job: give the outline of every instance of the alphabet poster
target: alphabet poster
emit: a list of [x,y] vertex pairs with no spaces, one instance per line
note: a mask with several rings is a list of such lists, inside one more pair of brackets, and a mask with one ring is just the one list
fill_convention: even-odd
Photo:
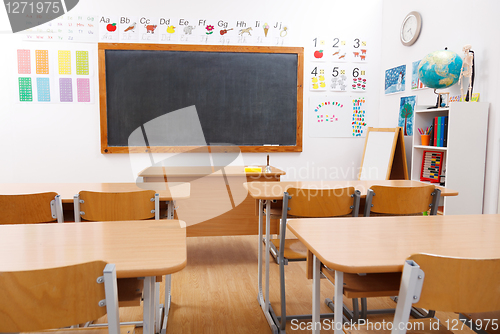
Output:
[[311,137],[360,137],[365,136],[367,126],[366,113],[366,101],[364,97],[337,95],[330,95],[328,96],[315,96],[310,98],[309,105],[309,129]]

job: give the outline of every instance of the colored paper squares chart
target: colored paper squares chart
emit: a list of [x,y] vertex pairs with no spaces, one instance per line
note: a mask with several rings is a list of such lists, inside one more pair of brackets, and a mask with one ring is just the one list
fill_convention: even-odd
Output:
[[89,52],[87,51],[76,51],[76,74],[79,75],[89,75]]
[[30,50],[19,49],[17,52],[18,70],[18,74],[31,74],[31,61]]
[[90,80],[87,78],[78,78],[77,81],[77,96],[78,102],[91,102],[90,87]]
[[49,54],[48,50],[35,50],[36,64],[36,74],[49,74]]
[[59,84],[60,102],[73,102],[73,94],[72,79],[70,78],[59,78]]
[[367,90],[367,71],[365,67],[357,66],[355,66],[352,71],[352,77],[351,90],[357,92],[363,92]]
[[30,77],[20,77],[18,78],[19,86],[19,101],[22,102],[29,102],[33,101],[32,85],[32,81]]
[[38,102],[50,102],[50,79],[48,78],[36,78],[37,86],[37,98]]
[[347,96],[333,96],[313,97],[310,98],[309,117],[310,137],[352,137],[351,120],[352,111],[349,102],[350,98]]
[[313,66],[311,71],[310,72],[310,90],[313,91],[326,91],[327,89],[326,76],[327,71],[325,66],[321,64],[316,65],[318,66]]
[[71,75],[71,51],[67,50],[59,50],[58,53],[58,57],[59,75]]
[[366,133],[366,126],[367,128],[366,117],[365,104],[366,102],[364,97],[357,98],[352,98],[352,131],[351,135],[354,137],[363,137]]
[[347,75],[348,73],[346,68],[347,68],[345,64],[334,64],[331,73],[329,85],[329,89],[332,91],[337,91],[341,92],[347,90],[349,84]]

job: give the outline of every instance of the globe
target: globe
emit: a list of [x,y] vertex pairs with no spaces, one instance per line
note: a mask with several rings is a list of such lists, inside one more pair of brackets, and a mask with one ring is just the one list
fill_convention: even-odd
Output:
[[422,83],[431,88],[437,89],[450,87],[451,86],[458,82],[460,76],[462,65],[462,60],[458,54],[454,52],[446,50],[432,52],[425,56],[420,62],[418,68],[418,74]]

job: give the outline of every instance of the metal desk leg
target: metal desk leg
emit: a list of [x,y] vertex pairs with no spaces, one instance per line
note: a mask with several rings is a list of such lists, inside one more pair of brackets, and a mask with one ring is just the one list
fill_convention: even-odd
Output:
[[278,328],[275,323],[270,313],[269,292],[269,248],[270,226],[270,201],[266,201],[266,248],[265,253],[266,261],[266,265],[265,272],[266,270],[265,287],[265,295],[263,294],[262,283],[262,263],[263,249],[262,245],[263,229],[263,201],[259,199],[259,236],[258,243],[259,241],[258,250],[258,300],[267,321],[271,329],[273,334],[278,334]]
[[155,300],[155,282],[156,276],[145,277],[144,286],[144,290],[143,295],[144,299],[143,304],[143,334],[155,334],[155,321],[154,323],[156,309],[154,304]]
[[340,271],[336,270],[335,273],[334,301],[334,327],[335,325],[334,334],[343,334],[343,285],[344,273]]
[[313,254],[313,272],[312,307],[312,323],[313,327],[312,334],[319,334],[321,326],[320,317],[320,260]]

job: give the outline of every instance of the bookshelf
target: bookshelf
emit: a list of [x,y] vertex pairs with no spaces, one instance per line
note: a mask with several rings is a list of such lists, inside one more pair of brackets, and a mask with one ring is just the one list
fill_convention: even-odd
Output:
[[[483,102],[456,102],[445,108],[423,109],[427,106],[420,106],[415,111],[413,138],[411,180],[420,180],[423,152],[429,150],[443,152],[442,170],[441,175],[445,175],[444,179],[445,187],[459,191],[459,196],[442,198],[443,214],[481,214],[483,210],[483,197],[486,151],[488,113],[489,103]],[[447,147],[423,146],[417,128],[425,128],[431,125],[434,117],[448,116]]]

